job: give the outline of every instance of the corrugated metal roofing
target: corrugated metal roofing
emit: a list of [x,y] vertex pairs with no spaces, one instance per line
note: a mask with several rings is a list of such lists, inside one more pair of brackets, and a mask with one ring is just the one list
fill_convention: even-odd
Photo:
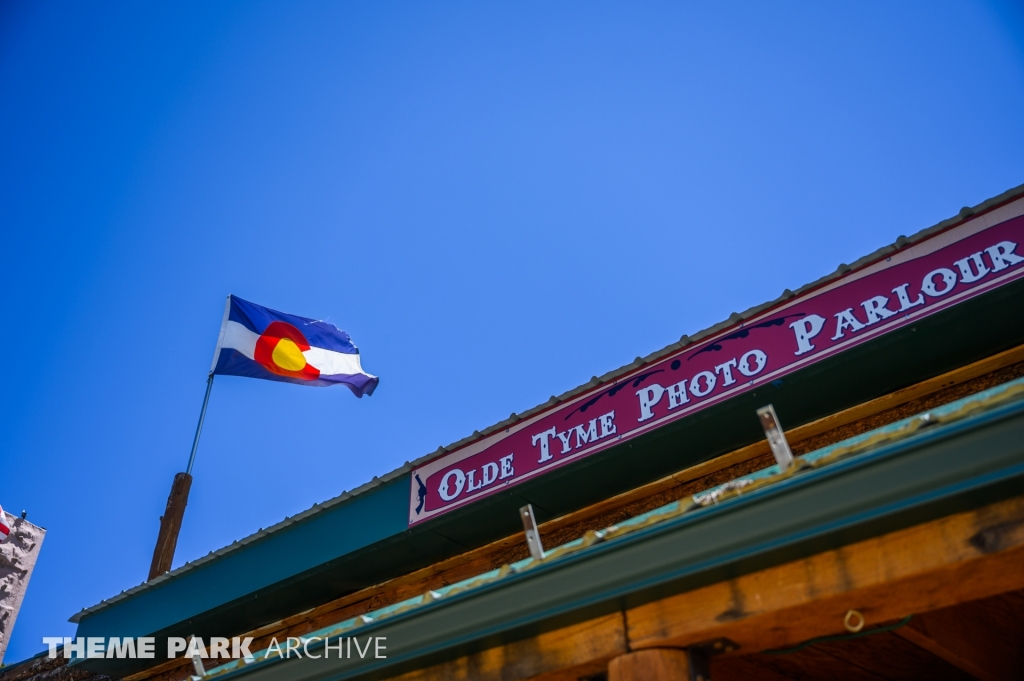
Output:
[[[513,576],[588,550],[597,544],[610,542],[667,521],[789,479],[915,436],[924,429],[952,424],[1024,399],[1024,379],[1019,379],[826,447],[796,458],[795,465],[784,471],[776,465],[741,477],[691,497],[676,501],[598,531],[589,531],[582,537],[545,553],[543,559],[528,558],[376,610],[332,624],[303,636],[302,640],[335,638],[356,635],[367,626],[398,615],[409,614],[425,608],[438,606],[455,595],[464,595],[506,580]],[[235,660],[209,671],[207,677],[254,668],[283,656],[280,646],[257,651],[251,660]]]
[[619,377],[665,356],[717,334],[794,297],[829,284],[849,273],[864,268],[895,252],[959,225],[979,215],[1024,195],[1024,183],[973,207],[965,207],[955,216],[907,237],[901,235],[891,244],[883,247],[849,264],[840,264],[835,271],[799,288],[794,291],[787,289],[777,298],[739,313],[733,313],[725,320],[692,335],[683,335],[679,341],[585,383],[520,414],[513,413],[509,418],[410,462],[380,477],[376,476],[363,485],[324,502],[314,504],[311,508],[193,561],[187,563],[178,568],[82,610],[71,617],[69,621],[77,623],[83,618],[149,589],[157,587],[210,562],[260,540],[399,477],[427,462],[461,448],[575,397],[600,385],[615,381]]

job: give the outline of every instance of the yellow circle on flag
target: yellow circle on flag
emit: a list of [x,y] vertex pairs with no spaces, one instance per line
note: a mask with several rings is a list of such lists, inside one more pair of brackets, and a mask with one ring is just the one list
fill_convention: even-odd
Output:
[[289,371],[299,371],[307,364],[304,356],[298,346],[291,340],[287,338],[281,338],[272,351],[272,359],[277,366]]

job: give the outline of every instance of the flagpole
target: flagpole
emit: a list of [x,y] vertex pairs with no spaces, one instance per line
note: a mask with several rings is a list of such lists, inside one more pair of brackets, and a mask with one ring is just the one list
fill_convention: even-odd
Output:
[[160,528],[150,568],[148,581],[169,571],[171,567],[192,481],[191,471],[194,463],[215,375],[212,370],[208,377],[206,390],[186,472],[175,475],[165,509],[164,515],[160,519]]
[[214,374],[212,370],[208,377],[206,390],[190,456],[186,472],[190,476],[197,450],[211,392],[214,378]]

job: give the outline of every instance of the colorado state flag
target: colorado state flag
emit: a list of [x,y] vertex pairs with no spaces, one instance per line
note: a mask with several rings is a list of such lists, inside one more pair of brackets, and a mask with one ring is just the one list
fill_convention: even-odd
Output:
[[358,350],[347,333],[330,324],[275,311],[229,295],[211,369],[212,374],[245,376],[315,386],[347,385],[357,397],[372,394],[379,382],[378,378],[363,371]]

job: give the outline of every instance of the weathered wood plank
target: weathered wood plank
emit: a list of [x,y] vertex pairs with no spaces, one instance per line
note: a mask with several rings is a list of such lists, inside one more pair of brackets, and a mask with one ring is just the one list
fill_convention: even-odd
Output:
[[622,655],[612,659],[608,666],[607,681],[690,681],[690,660],[687,651],[675,649],[648,649]]
[[[941,679],[951,681],[971,681],[971,676],[892,633],[886,632],[867,637],[850,640],[830,642],[811,647],[791,656],[773,656],[776,660],[788,658],[798,663],[814,654],[826,654],[836,661],[836,667],[854,670],[862,670],[862,674],[869,674],[896,681],[937,681]],[[756,657],[764,658],[770,656],[762,654]]]
[[[863,638],[817,644],[794,653],[782,655],[757,654],[744,657],[722,659],[712,666],[712,680],[717,681],[774,678],[771,674],[803,681],[971,681],[971,677],[955,667],[891,633],[882,633]],[[747,673],[742,676],[732,666],[737,662],[743,662]]]
[[740,654],[787,646],[815,637],[843,632],[843,618],[849,609],[862,611],[869,625],[1024,588],[1024,496],[973,511],[958,514],[769,569],[630,609],[626,614],[630,648],[681,647],[720,637],[730,638],[741,646]]
[[1021,597],[1017,594],[1013,608],[1001,609],[998,602],[1011,600],[1006,596],[965,603],[951,608],[941,609],[918,616],[906,627],[896,630],[895,634],[913,643],[982,681],[1000,681],[1024,676],[1024,613],[1019,610]]
[[[776,668],[775,665],[765,664],[751,657],[731,657],[727,658],[711,658],[711,681],[791,681],[797,678],[806,681],[812,677],[802,674],[798,677],[788,675]],[[832,679],[828,681],[838,681]]]
[[394,681],[514,681],[546,675],[544,681],[553,681],[557,678],[574,679],[602,671],[608,661],[627,652],[624,621],[621,612],[609,615],[539,635],[535,637],[485,650],[475,654],[394,677]]
[[[273,637],[299,636],[336,622],[418,595],[426,591],[471,577],[528,555],[525,543],[520,533],[378,585],[353,593],[245,634],[256,637],[251,650],[264,648]],[[697,492],[748,472],[759,457],[770,456],[767,442],[761,442],[676,473],[631,491],[540,525],[541,535],[554,546],[581,536],[588,529],[599,529],[684,495]],[[801,453],[841,439],[849,434],[836,432],[834,438],[830,433],[869,418],[879,421],[886,411],[922,398],[949,402],[962,394],[942,399],[943,392],[961,385],[969,391],[976,391],[967,383],[980,379],[978,391],[992,382],[984,377],[1024,361],[1023,345],[806,425],[787,430],[787,436],[796,453]],[[177,658],[128,677],[124,681],[178,681],[189,676],[192,664]],[[876,427],[899,417],[895,415],[871,426]]]
[[[1024,501],[1022,497],[914,527],[629,610],[624,623],[617,614],[396,677],[399,681],[515,681],[532,678],[563,681],[589,676],[616,657],[629,650],[677,648],[723,636],[740,643],[739,655],[795,644],[817,636],[842,633],[842,619],[848,609],[855,608],[863,612],[870,626],[900,617],[1020,588],[1024,581]],[[766,678],[829,678],[842,671],[852,678],[898,678],[908,670],[940,668],[911,660],[908,669],[870,657],[872,648],[881,645],[890,652],[908,644],[891,633],[853,643],[821,644],[791,656],[716,659],[713,663],[727,677],[760,668]]]

